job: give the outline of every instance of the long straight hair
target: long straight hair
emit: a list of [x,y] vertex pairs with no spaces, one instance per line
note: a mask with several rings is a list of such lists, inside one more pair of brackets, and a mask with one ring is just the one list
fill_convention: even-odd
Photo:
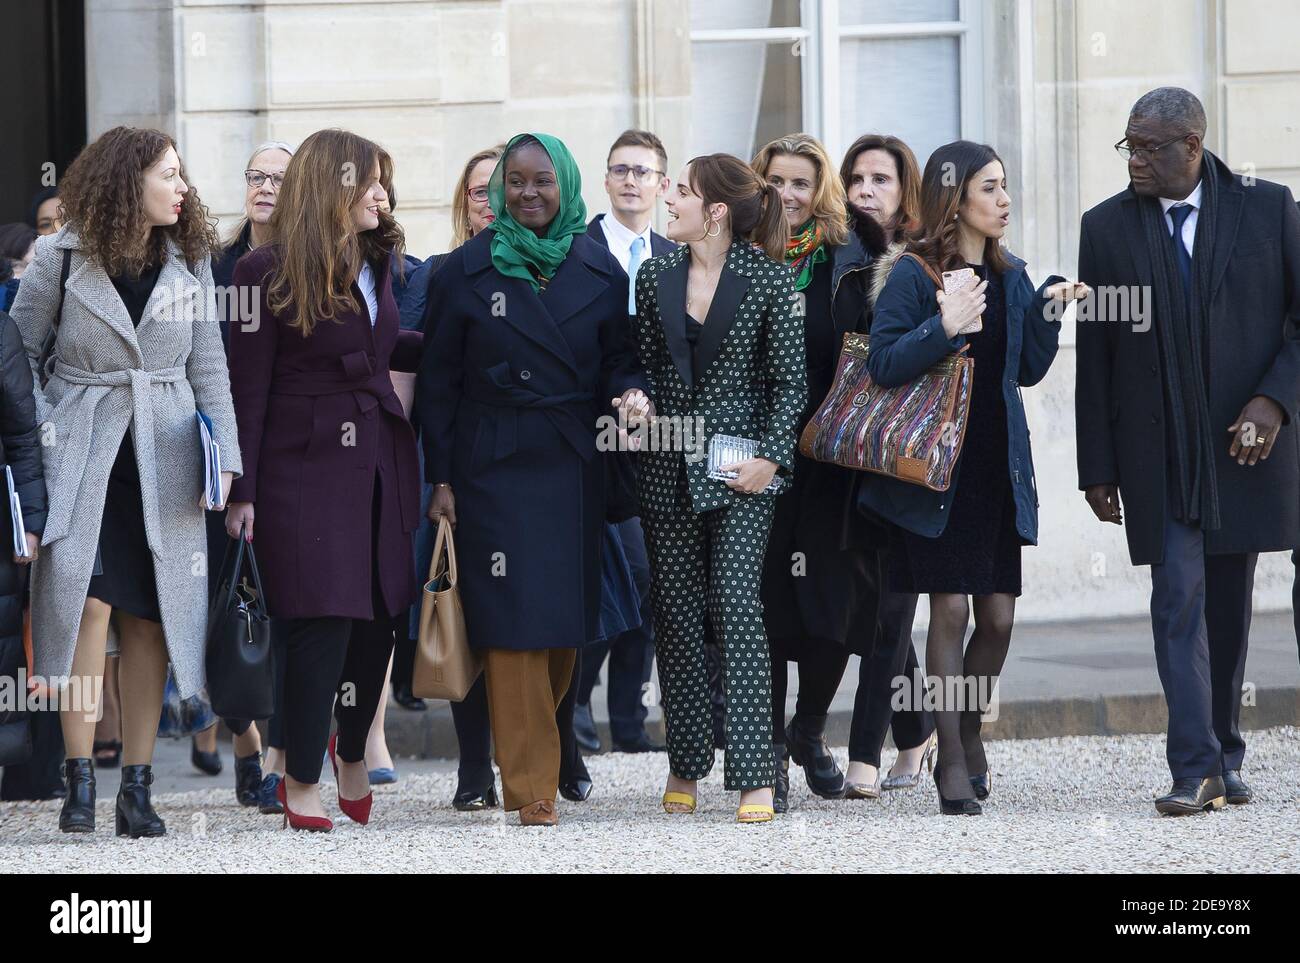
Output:
[[[917,254],[939,272],[961,269],[967,264],[960,251],[958,214],[960,205],[966,198],[972,179],[984,167],[992,162],[1003,163],[992,147],[960,139],[934,150],[927,162],[921,184],[921,226],[908,242],[908,250]],[[985,240],[984,259],[989,268],[1001,274],[1011,267],[999,240],[988,236]]]
[[274,312],[294,311],[287,324],[308,337],[320,320],[336,320],[339,315],[358,308],[350,288],[365,261],[378,266],[390,253],[400,261],[404,244],[402,229],[388,212],[380,210],[378,228],[360,233],[354,232],[350,210],[369,188],[369,174],[378,163],[381,184],[387,189],[392,185],[393,163],[389,154],[372,141],[341,129],[327,129],[310,134],[290,160],[270,224],[273,241],[279,245],[280,256],[268,286],[268,304]]
[[907,234],[918,229],[921,223],[921,172],[914,153],[903,140],[893,135],[866,134],[859,137],[848,149],[840,169],[840,178],[846,193],[850,186],[854,167],[860,154],[870,150],[880,150],[889,154],[894,160],[900,187],[900,205],[890,224],[882,225],[892,242],[904,240]]
[[779,156],[795,156],[807,159],[814,167],[816,180],[811,205],[812,218],[820,229],[824,244],[835,246],[845,243],[849,234],[849,219],[845,189],[840,180],[836,177],[832,160],[820,141],[807,133],[795,133],[773,141],[761,148],[751,162],[751,166],[762,180],[766,181],[772,161]]
[[506,144],[499,144],[493,147],[478,151],[467,161],[457,182],[452,203],[453,234],[451,244],[453,250],[469,240],[473,233],[469,215],[468,189],[470,179],[475,168],[484,161],[498,161],[504,152]]
[[691,189],[700,196],[705,207],[711,204],[722,203],[728,206],[732,235],[754,243],[775,260],[783,262],[789,234],[779,192],[759,176],[753,168],[737,157],[722,152],[693,158],[689,163],[689,181]]

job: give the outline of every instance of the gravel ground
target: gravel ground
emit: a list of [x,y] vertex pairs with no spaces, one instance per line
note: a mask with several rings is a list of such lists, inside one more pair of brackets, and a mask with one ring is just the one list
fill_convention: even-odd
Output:
[[[1158,818],[1149,800],[1168,788],[1161,736],[1063,738],[989,743],[994,791],[981,818],[940,817],[932,782],[917,790],[886,793],[880,801],[824,801],[810,795],[797,768],[792,768],[791,812],[764,826],[734,825],[735,796],[721,790],[721,754],[713,775],[701,784],[701,808],[692,816],[666,816],[657,805],[667,762],[662,755],[602,755],[588,761],[597,789],[586,804],[560,803],[560,827],[522,829],[513,815],[456,813],[449,807],[455,779],[452,773],[417,774],[376,792],[375,820],[365,828],[339,817],[332,835],[280,832],[280,819],[239,808],[224,778],[219,789],[158,795],[155,800],[170,832],[159,840],[117,840],[112,834],[112,799],[100,801],[95,834],[67,837],[56,830],[58,803],[0,803],[0,873],[439,872],[1016,872],[1300,872],[1300,728],[1281,728],[1250,733],[1246,775],[1256,792],[1255,804],[1187,818]],[[333,786],[324,787],[328,812],[335,806]]]

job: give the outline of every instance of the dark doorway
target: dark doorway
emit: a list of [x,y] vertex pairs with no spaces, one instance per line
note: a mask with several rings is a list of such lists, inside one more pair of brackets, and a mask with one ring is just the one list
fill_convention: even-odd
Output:
[[0,223],[26,220],[32,197],[62,173],[86,142],[84,0],[40,0],[5,5],[3,17],[4,44],[0,62],[0,88],[11,93],[4,131],[4,149],[0,151]]

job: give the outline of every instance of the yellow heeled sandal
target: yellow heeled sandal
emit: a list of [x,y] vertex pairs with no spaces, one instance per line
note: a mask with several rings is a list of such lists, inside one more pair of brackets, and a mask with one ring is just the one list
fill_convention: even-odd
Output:
[[[696,806],[696,798],[688,794],[681,792],[670,791],[663,794],[662,803],[665,812],[671,814],[685,814],[694,813]],[[685,809],[671,809],[670,806],[681,806]]]
[[770,805],[746,804],[739,807],[737,811],[736,821],[743,824],[768,822],[774,820],[774,808]]

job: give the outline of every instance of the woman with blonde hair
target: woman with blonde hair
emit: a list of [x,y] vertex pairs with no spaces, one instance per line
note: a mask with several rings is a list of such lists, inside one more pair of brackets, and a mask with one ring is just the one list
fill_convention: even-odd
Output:
[[[793,483],[787,496],[777,501],[764,569],[763,594],[764,619],[772,651],[772,705],[774,750],[777,757],[775,805],[779,812],[787,805],[789,761],[802,766],[810,791],[825,798],[839,798],[845,791],[844,777],[824,742],[828,712],[851,653],[868,654],[874,634],[880,580],[872,545],[880,539],[852,504],[853,472],[840,467],[812,461],[795,452]],[[886,248],[883,232],[872,218],[851,219],[843,185],[821,142],[798,132],[764,145],[751,162],[756,173],[778,192],[790,233],[784,259],[792,272],[797,311],[801,312],[808,395],[795,432],[802,430],[830,389],[844,333],[866,331],[869,319],[866,294],[873,260]],[[794,718],[784,724],[788,661],[798,662],[799,691]]]
[[[420,508],[415,437],[392,385],[389,368],[415,370],[421,339],[419,333],[399,331],[397,305],[387,278],[404,245],[401,229],[386,211],[393,170],[391,158],[379,145],[346,131],[330,129],[311,134],[291,158],[271,222],[272,241],[240,259],[234,285],[255,295],[256,323],[238,325],[230,334],[230,371],[241,444],[250,457],[227,514],[227,533],[252,540],[256,530],[267,606],[285,658],[283,699],[278,708],[285,742],[285,780],[278,788],[287,826],[329,832],[317,786],[327,739],[342,811],[357,823],[368,823],[373,799],[364,757],[368,732],[381,696],[395,632],[417,595],[411,541]],[[330,709],[336,694],[337,744],[329,739]]]

